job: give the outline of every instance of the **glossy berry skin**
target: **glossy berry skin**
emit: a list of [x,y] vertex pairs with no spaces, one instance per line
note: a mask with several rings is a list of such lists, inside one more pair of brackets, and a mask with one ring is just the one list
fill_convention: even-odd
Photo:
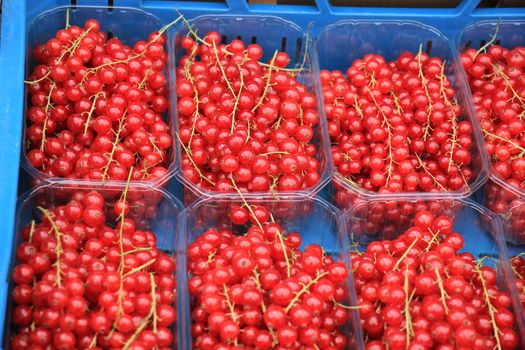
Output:
[[83,27],[73,26],[58,31],[53,38],[33,48],[33,56],[37,63],[27,78],[29,105],[26,115],[26,158],[29,165],[47,177],[96,180],[113,180],[124,181],[129,178],[135,181],[160,179],[166,176],[171,161],[172,133],[163,116],[168,111],[167,79],[163,72],[167,66],[167,54],[164,48],[166,37],[156,32],[149,35],[146,41],[140,41],[129,47],[116,37],[109,39],[96,20],[89,19]]

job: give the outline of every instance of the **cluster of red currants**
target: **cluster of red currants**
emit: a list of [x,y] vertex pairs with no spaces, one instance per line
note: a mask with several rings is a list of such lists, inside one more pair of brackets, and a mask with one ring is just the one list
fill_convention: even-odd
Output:
[[88,19],[84,27],[72,26],[59,30],[53,38],[35,48],[33,55],[38,63],[28,78],[29,106],[26,115],[27,158],[31,166],[52,177],[105,180],[126,180],[131,170],[131,180],[148,180],[162,177],[167,174],[168,153],[172,142],[169,128],[162,116],[168,107],[166,78],[162,71],[166,68],[167,54],[164,49],[165,37],[162,30],[150,34],[147,41],[139,41],[131,48],[116,38],[109,39],[100,29],[100,25],[95,19]]
[[353,62],[344,75],[341,71],[322,71],[320,76],[330,137],[332,144],[332,157],[337,171],[349,182],[365,190],[384,193],[409,192],[456,191],[466,186],[475,176],[471,168],[472,160],[472,124],[468,121],[461,121],[461,109],[455,100],[455,93],[445,73],[445,64],[440,58],[430,57],[421,51],[415,55],[405,51],[394,62],[386,62],[382,56],[369,54]]
[[179,60],[176,72],[178,101],[179,139],[183,152],[181,165],[184,177],[201,188],[222,192],[233,192],[232,177],[241,191],[294,191],[311,187],[319,183],[321,170],[316,147],[313,142],[319,119],[315,95],[298,81],[298,75],[305,68],[287,69],[290,59],[287,53],[277,51],[267,63],[260,62],[264,50],[257,44],[246,45],[236,38],[227,44],[220,44],[221,36],[218,32],[210,32],[202,39],[196,40],[189,36],[182,37],[180,43],[187,53]]
[[523,308],[525,308],[525,260],[522,255],[518,255],[511,258],[510,262],[516,281],[516,287],[518,291],[521,303]]
[[350,341],[343,327],[349,327],[349,312],[344,304],[347,300],[347,280],[349,272],[346,265],[335,260],[318,245],[310,245],[299,251],[302,240],[300,234],[293,232],[285,233],[285,228],[272,221],[268,210],[262,206],[232,207],[230,214],[232,222],[239,225],[249,224],[245,235],[236,235],[229,230],[209,229],[188,246],[189,292],[191,296],[192,324],[191,330],[194,348],[205,350],[239,349],[346,349]]
[[[125,216],[138,209],[133,207],[134,203],[125,194],[113,203],[109,203],[99,192],[77,192],[73,193],[67,203],[47,208],[38,207],[42,215],[40,223],[32,222],[24,228],[21,234],[23,242],[16,249],[16,265],[12,274],[14,285],[12,296],[14,302],[12,315],[13,334],[10,340],[10,348],[14,350],[41,349],[59,349],[63,350],[84,349],[131,349],[136,350],[171,349],[174,341],[173,326],[176,319],[176,312],[174,308],[176,283],[174,275],[177,264],[173,258],[157,248],[157,238],[153,232],[136,229],[136,222]],[[107,218],[113,216],[120,218],[114,228],[108,226]]]
[[[473,49],[468,49],[460,56],[468,78],[476,110],[485,139],[486,149],[491,159],[493,170],[508,184],[518,189],[525,188],[525,123],[522,119],[525,115],[525,81],[522,76],[525,68],[525,47],[517,47],[511,50],[498,45],[492,45],[490,41],[485,47],[477,51]],[[485,205],[490,209],[500,214],[504,214],[509,207],[515,206],[515,196],[509,191],[490,181],[487,191],[487,198]]]
[[511,296],[496,285],[498,275],[492,267],[482,265],[482,261],[476,261],[472,254],[460,251],[464,246],[464,240],[460,233],[453,232],[453,220],[447,216],[434,217],[429,211],[420,211],[414,217],[413,225],[393,240],[375,241],[369,244],[364,253],[352,252],[351,257],[362,329],[367,340],[366,350],[407,349],[413,350],[436,349],[442,350],[465,349],[518,349],[519,339],[514,329],[515,317],[511,310]]

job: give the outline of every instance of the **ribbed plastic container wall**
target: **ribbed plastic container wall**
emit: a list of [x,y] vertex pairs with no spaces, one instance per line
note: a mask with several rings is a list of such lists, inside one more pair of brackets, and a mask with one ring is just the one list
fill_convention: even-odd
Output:
[[[507,247],[511,261],[515,257],[519,257],[523,258],[525,254],[525,199],[522,198],[518,203],[511,207],[502,215],[503,226],[503,230],[507,243]],[[521,314],[525,316],[525,289],[516,287],[520,302]],[[521,278],[522,280],[525,276],[511,266],[513,275],[516,279]]]

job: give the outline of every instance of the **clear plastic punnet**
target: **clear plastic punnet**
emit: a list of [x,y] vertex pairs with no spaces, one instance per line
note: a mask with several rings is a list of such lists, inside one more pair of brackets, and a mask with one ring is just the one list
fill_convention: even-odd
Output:
[[[488,49],[491,44],[499,45],[510,50],[520,46],[525,46],[525,22],[521,21],[499,20],[481,21],[473,24],[465,28],[461,34],[458,41],[458,48],[461,53],[470,48],[477,50],[484,48]],[[494,165],[497,160],[495,155],[489,156],[490,168],[489,180],[485,186],[483,191],[478,196],[481,203],[488,208],[499,215],[501,215],[503,220],[509,222],[513,220],[519,220],[513,213],[519,211],[524,201],[525,195],[525,188],[522,181],[519,187],[515,180],[513,184],[499,172],[495,169]],[[521,244],[525,242],[525,237],[522,232],[516,232],[517,227],[523,228],[518,221],[513,227],[515,228],[505,231],[505,238],[514,244],[519,243]]]
[[[515,317],[514,329],[522,343],[516,348],[522,348],[525,331],[525,321],[519,300],[519,292],[515,286],[515,281],[509,261],[509,251],[506,245],[502,223],[496,215],[489,210],[474,202],[467,199],[428,199],[423,197],[419,200],[374,200],[364,201],[345,212],[345,220],[350,237],[350,244],[354,246],[354,251],[364,252],[371,242],[386,240],[393,240],[414,224],[415,214],[425,210],[435,217],[446,215],[454,220],[453,232],[457,232],[463,237],[464,245],[459,252],[472,254],[476,263],[479,267],[488,266],[496,270],[498,288],[509,293],[513,303],[509,308]],[[358,339],[360,349],[365,349],[366,339]],[[354,282],[358,278],[354,273]],[[360,334],[365,334],[362,328]]]
[[[87,19],[96,19],[100,24],[100,32],[104,32],[108,39],[116,38],[132,48],[135,43],[148,39],[149,34],[161,30],[165,23],[155,16],[139,8],[95,7],[78,6],[76,7],[59,7],[40,14],[28,25],[27,34],[25,65],[25,78],[29,76],[37,64],[33,54],[38,45],[44,44],[55,36],[60,29],[64,29],[67,25],[83,27]],[[30,103],[31,96],[29,90],[32,86],[31,82],[25,82],[24,131],[22,146],[21,165],[32,177],[32,188],[48,183],[73,180],[83,182],[91,182],[125,184],[125,180],[115,180],[105,175],[107,171],[102,171],[104,175],[98,178],[88,180],[75,178],[73,172],[64,177],[47,174],[33,166],[28,158],[29,136],[28,137]],[[162,186],[174,174],[176,153],[173,143],[175,134],[169,95],[174,83],[169,78],[172,64],[169,58],[169,49],[165,43],[165,51],[168,57],[166,67],[162,74],[166,77],[166,98],[168,102],[168,109],[163,114],[163,119],[168,126],[166,133],[172,138],[172,144],[166,150],[165,155],[161,154],[161,163],[165,170],[157,176],[142,180],[136,180],[132,182],[139,182],[156,187]],[[116,120],[113,126],[121,142],[131,133],[124,124],[122,128]],[[100,93],[93,93],[89,99],[93,108],[99,99]],[[107,166],[116,162],[115,157],[119,151],[106,152],[110,156]],[[150,171],[155,167],[144,165],[144,177],[148,176]],[[80,115],[88,114],[93,122],[96,108]],[[139,156],[134,163],[135,170],[142,166],[139,161]],[[44,84],[46,81],[45,77],[36,80],[38,84]],[[96,77],[100,69],[96,69],[91,76]],[[153,135],[149,134],[149,138],[153,148]],[[105,66],[112,68],[118,64],[106,64]],[[169,32],[165,31],[163,35],[167,38]],[[123,119],[128,116],[126,108]],[[48,137],[59,136],[50,133]],[[53,107],[53,103],[49,111],[50,116]],[[67,120],[55,123],[67,123]],[[76,86],[82,88],[81,82]],[[73,163],[73,170],[77,164]],[[73,104],[70,108],[76,108]]]
[[[322,247],[326,255],[331,257],[338,261],[348,264],[348,237],[345,230],[341,212],[333,206],[321,199],[300,195],[284,197],[277,201],[270,196],[261,196],[257,199],[246,199],[252,207],[261,206],[266,208],[274,221],[282,227],[284,236],[294,232],[298,233],[303,240],[299,248],[303,253],[305,247],[312,244],[316,244]],[[241,206],[246,203],[240,198],[226,197],[204,199],[194,203],[185,210],[185,223],[184,236],[181,241],[181,254],[179,266],[179,292],[179,301],[185,308],[179,311],[179,332],[188,343],[182,344],[185,349],[196,348],[195,340],[192,336],[192,327],[195,323],[192,312],[199,302],[189,291],[189,282],[192,277],[189,266],[189,248],[194,241],[209,229],[230,230],[234,235],[239,236],[246,233],[250,224],[234,225],[229,215],[232,208]],[[348,310],[348,321],[339,327],[339,332],[345,336],[347,344],[344,349],[352,349],[356,347],[354,328],[354,323],[358,314],[353,310]],[[349,287],[352,283],[350,274],[348,280],[344,282],[345,300],[340,302],[350,306],[354,304],[354,297]],[[193,255],[196,249],[192,249]]]
[[514,205],[506,208],[506,212],[499,214],[503,224],[503,231],[509,255],[509,261],[514,278],[521,309],[521,315],[525,314],[525,201],[521,200],[514,203]]
[[[103,291],[112,291],[116,299],[120,291],[106,285],[110,281],[105,274],[110,272],[107,266],[111,265],[119,271],[119,259],[123,258],[122,281],[136,277],[138,273],[148,276],[147,280],[156,278],[155,288],[177,314],[179,309],[177,303],[177,272],[179,239],[182,226],[182,204],[169,193],[140,184],[98,186],[89,184],[77,185],[55,183],[42,186],[27,192],[18,199],[17,207],[16,228],[14,235],[4,239],[11,248],[8,280],[3,282],[9,293],[5,301],[7,313],[2,331],[3,341],[0,347],[4,349],[13,348],[12,342],[17,332],[24,327],[15,313],[16,307],[27,306],[20,298],[19,288],[34,288],[28,284],[24,284],[14,278],[13,273],[19,265],[32,266],[28,259],[34,254],[38,254],[39,266],[45,266],[48,258],[49,269],[44,273],[35,270],[34,281],[36,294],[37,285],[44,282],[52,288],[70,291],[69,286],[80,278],[83,286],[81,296],[87,301],[90,312],[78,316],[79,322],[89,322],[90,315],[100,309],[96,296]],[[160,257],[160,253],[174,262],[173,271],[165,270],[162,275],[156,263]],[[179,339],[175,317],[174,323],[166,327],[171,333],[170,348],[178,349]],[[49,296],[40,296],[40,301],[36,296],[31,303],[36,310],[50,308],[44,304],[53,298]],[[170,275],[173,290],[161,291],[161,277]],[[116,203],[125,199],[129,205],[119,216]],[[153,320],[151,312],[144,315],[141,322]],[[150,323],[147,328],[137,326],[130,332],[152,328]],[[38,318],[34,320],[37,327],[45,327]],[[93,208],[99,208],[98,215],[89,215]],[[78,332],[77,341],[88,333]],[[89,333],[96,345],[96,333]],[[149,255],[150,251],[155,251],[157,256]],[[78,347],[88,346],[76,343]],[[56,244],[59,236],[61,244]]]
[[[190,20],[188,24],[197,35],[204,37],[208,32],[215,31],[221,35],[221,43],[227,43],[234,39],[241,39],[246,46],[253,43],[260,45],[263,50],[263,55],[259,62],[270,63],[275,52],[279,51],[287,53],[290,59],[287,69],[298,69],[295,73],[297,81],[305,86],[308,92],[315,95],[316,103],[315,111],[319,116],[319,122],[313,126],[314,135],[309,143],[316,147],[316,153],[315,157],[319,164],[318,172],[320,176],[319,182],[310,187],[291,192],[280,191],[271,187],[269,192],[253,191],[248,191],[243,194],[249,197],[273,193],[285,196],[297,193],[309,195],[315,195],[329,180],[331,176],[331,168],[328,164],[329,144],[326,129],[326,123],[319,110],[320,100],[315,81],[318,70],[312,54],[312,38],[302,29],[293,23],[274,16],[224,15],[206,15]],[[184,203],[188,204],[202,197],[207,197],[217,194],[230,194],[236,192],[220,192],[216,190],[207,189],[191,181],[184,174],[181,164],[182,154],[187,152],[187,145],[181,146],[177,139],[177,176],[184,185]],[[181,39],[189,34],[187,23],[180,25],[173,36],[174,41],[170,46],[174,47],[173,52],[174,56],[173,60],[178,68],[182,57],[187,54],[185,49],[181,46]],[[177,106],[178,97],[176,91],[172,91],[172,105]],[[180,121],[178,114],[174,117],[177,125],[180,130]]]
[[[433,57],[441,58],[445,63],[444,74],[450,81],[455,92],[455,97],[462,110],[458,121],[468,120],[473,126],[471,153],[472,159],[471,168],[474,176],[468,184],[455,191],[447,191],[425,192],[424,195],[436,198],[443,198],[453,196],[459,198],[467,197],[480,187],[485,181],[488,175],[488,160],[483,151],[483,139],[476,120],[464,74],[458,55],[449,39],[432,27],[415,21],[400,21],[364,20],[360,21],[346,20],[328,26],[322,30],[316,42],[314,51],[321,70],[339,70],[344,73],[355,60],[362,58],[365,54],[375,54],[383,56],[387,62],[393,61],[403,52],[408,51],[415,55],[421,50]],[[423,192],[413,192],[379,193],[366,190],[343,177],[335,168],[331,155],[329,159],[330,166],[334,167],[333,174],[333,200],[336,205],[343,208],[349,208],[358,198],[371,199],[385,196],[389,198],[412,199],[421,196]],[[323,114],[325,109],[323,101]]]

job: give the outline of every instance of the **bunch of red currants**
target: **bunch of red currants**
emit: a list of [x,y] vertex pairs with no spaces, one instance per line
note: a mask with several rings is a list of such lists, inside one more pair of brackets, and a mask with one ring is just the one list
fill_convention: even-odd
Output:
[[162,30],[150,34],[146,41],[138,41],[131,48],[117,38],[109,39],[95,19],[87,20],[84,27],[70,26],[58,31],[52,39],[34,49],[33,56],[39,64],[34,68],[27,81],[30,105],[26,114],[27,158],[31,166],[51,177],[103,180],[126,180],[131,171],[131,180],[150,180],[163,177],[168,173],[169,151],[172,141],[171,130],[162,117],[168,108],[166,76],[162,72],[166,68],[167,56],[164,47],[166,39]]
[[383,56],[370,54],[354,61],[344,74],[340,71],[321,71],[321,79],[325,109],[332,146],[332,157],[337,172],[353,185],[368,191],[383,193],[453,191],[465,188],[475,176],[472,169],[472,151],[473,147],[472,126],[470,122],[461,118],[462,111],[455,99],[455,93],[445,70],[447,65],[439,58],[430,56],[420,50],[416,55],[405,51],[394,62],[387,62]]
[[180,38],[180,44],[187,53],[179,60],[176,72],[177,80],[179,139],[183,151],[181,167],[185,178],[201,188],[212,191],[225,192],[235,192],[231,179],[235,181],[240,191],[295,191],[309,188],[319,183],[322,171],[315,142],[319,121],[315,95],[299,80],[301,72],[307,68],[303,66],[295,69],[286,68],[290,62],[288,53],[276,51],[267,63],[260,62],[264,50],[257,44],[246,45],[236,38],[227,44],[221,44],[221,34],[212,31],[202,38],[189,36]]
[[414,350],[433,349],[445,350],[462,349],[517,349],[520,341],[515,329],[515,317],[511,309],[511,296],[496,285],[498,277],[496,271],[481,260],[476,261],[473,255],[467,252],[458,252],[464,248],[463,235],[453,231],[453,220],[447,216],[434,217],[429,211],[420,211],[414,217],[413,224],[395,239],[371,242],[364,252],[352,253],[351,258],[358,301],[358,307],[367,350],[406,349]]
[[[174,341],[173,326],[176,319],[175,300],[176,285],[175,276],[176,263],[174,258],[157,248],[157,237],[152,231],[137,229],[136,221],[130,218],[141,213],[144,208],[124,194],[114,202],[110,202],[99,192],[75,191],[66,203],[45,208],[37,207],[41,214],[39,222],[33,221],[20,232],[23,242],[16,248],[16,263],[12,275],[14,286],[12,291],[13,309],[12,315],[13,333],[9,343],[12,350],[43,349],[60,349],[64,350],[83,349],[172,349]],[[117,216],[116,226],[109,226],[109,218]]]
[[299,233],[286,231],[285,227],[272,221],[269,211],[263,206],[247,205],[230,208],[230,220],[246,229],[242,235],[236,235],[230,230],[210,228],[188,246],[189,292],[191,296],[192,324],[191,330],[194,348],[205,350],[220,349],[346,349],[351,340],[344,331],[349,325],[347,282],[349,271],[345,264],[330,256],[320,245],[312,244],[299,251],[302,241]]
[[[491,180],[487,186],[487,196],[485,205],[496,213],[506,215],[508,210],[524,203],[514,193],[525,187],[525,123],[522,119],[525,115],[525,82],[523,78],[523,71],[525,67],[525,47],[519,47],[508,49],[493,43],[493,39],[480,50],[468,49],[461,55],[462,62],[468,77],[475,107],[485,139],[486,149],[492,163],[492,169],[499,178],[515,189],[510,190]],[[523,219],[519,222],[514,223],[519,234],[519,241],[523,243]]]

